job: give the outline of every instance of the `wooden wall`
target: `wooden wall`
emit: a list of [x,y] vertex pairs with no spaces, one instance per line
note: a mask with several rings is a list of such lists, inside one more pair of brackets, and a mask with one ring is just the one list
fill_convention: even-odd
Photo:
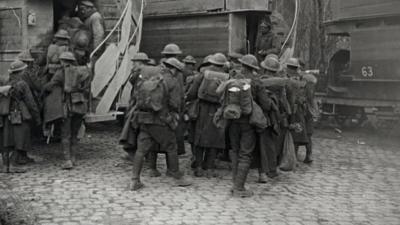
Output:
[[232,10],[230,11],[241,10],[268,10],[269,8],[269,0],[225,0],[226,2],[226,10]]
[[[2,0],[0,3],[0,14],[7,16],[7,22],[1,22],[0,35],[0,74],[6,73],[9,64],[21,50],[30,48],[32,49],[44,47],[48,45],[53,33],[53,9],[52,0]],[[36,14],[36,26],[28,26],[27,21],[27,17],[30,10]],[[10,39],[10,35],[16,35],[15,39]],[[17,18],[12,11],[12,10],[16,10]]]
[[162,58],[160,53],[165,45],[172,42],[178,44],[183,51],[184,55],[190,54],[197,58],[200,58],[212,53],[219,52],[227,53],[228,49],[229,31],[229,16],[226,14],[216,14],[212,15],[185,17],[147,19],[144,21],[143,32],[143,38],[141,47],[141,51],[148,53],[152,57],[158,59]]
[[145,15],[152,16],[185,14],[194,13],[202,13],[212,11],[214,12],[219,11],[227,11],[250,10],[268,10],[269,4],[269,0],[147,0]]
[[224,0],[147,0],[147,3],[145,11],[145,15],[154,15],[158,16],[163,15],[169,15],[184,14],[193,13],[206,12],[212,10],[224,9]]
[[332,1],[333,7],[335,10],[333,17],[334,20],[339,19],[360,18],[358,17],[374,16],[391,15],[395,14],[400,15],[400,1],[396,0],[336,0]]

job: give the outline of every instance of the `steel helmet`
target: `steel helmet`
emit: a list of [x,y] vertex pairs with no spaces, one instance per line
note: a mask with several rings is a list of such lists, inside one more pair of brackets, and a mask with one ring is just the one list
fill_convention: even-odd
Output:
[[94,7],[94,4],[90,1],[81,1],[80,4],[81,5],[89,7]]
[[261,67],[267,70],[271,71],[276,72],[280,69],[280,65],[279,61],[272,57],[266,57],[264,61],[262,62],[261,63]]
[[194,57],[190,55],[189,55],[187,56],[183,59],[184,64],[185,63],[190,64],[196,64],[197,63]]
[[68,31],[64,30],[65,29],[62,29],[58,30],[54,36],[55,37],[61,39],[66,39],[70,40],[70,35],[69,37]]
[[182,52],[179,47],[179,46],[173,43],[171,43],[166,45],[161,53],[161,54],[166,55],[178,55],[182,54]]
[[258,70],[260,69],[258,65],[258,61],[256,57],[254,55],[248,54],[244,56],[240,59],[239,58],[239,62],[246,66],[247,66],[253,69]]
[[150,58],[148,62],[147,63],[147,64],[152,66],[156,66],[157,64],[155,60],[156,59]]
[[31,54],[29,50],[24,50],[26,51],[23,51],[19,54],[18,54],[17,58],[23,62],[30,62],[34,61],[34,59]]
[[142,52],[137,52],[139,53],[134,54],[132,58],[132,61],[137,61],[148,62],[149,60],[149,59],[147,54]]
[[233,59],[239,59],[243,57],[243,55],[239,53],[235,52],[232,52],[228,54],[229,57]]
[[265,59],[268,58],[272,58],[276,59],[279,63],[279,59],[278,55],[271,53],[272,54],[268,54],[265,58]]
[[81,35],[77,36],[74,42],[75,42],[75,45],[81,48],[87,48],[88,45],[89,47],[90,41],[89,36],[87,35]]
[[202,65],[209,63],[210,63],[210,60],[213,55],[210,55],[206,56],[203,60]]
[[10,73],[18,72],[23,70],[27,68],[27,64],[25,64],[25,63],[18,59],[17,59],[13,62],[12,62],[8,71]]
[[184,64],[180,62],[177,58],[171,57],[173,58],[169,58],[167,59],[163,62],[166,66],[167,65],[171,66],[179,70],[180,71],[182,71],[184,68]]
[[68,51],[66,52],[64,52],[60,54],[59,58],[60,60],[71,61],[76,61],[76,59],[73,53]]
[[216,53],[210,57],[208,61],[212,64],[219,66],[224,66],[226,64],[227,60],[226,56],[224,54],[220,53]]
[[298,68],[300,66],[299,61],[297,58],[291,58],[286,62],[286,66],[288,66]]

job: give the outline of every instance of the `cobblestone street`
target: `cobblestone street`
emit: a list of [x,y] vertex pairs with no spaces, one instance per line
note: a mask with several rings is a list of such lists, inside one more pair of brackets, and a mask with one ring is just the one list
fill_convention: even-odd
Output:
[[[229,170],[220,170],[220,178],[193,178],[189,165],[189,154],[181,158],[181,166],[194,182],[193,186],[186,188],[173,187],[173,179],[165,177],[164,158],[159,159],[159,166],[164,175],[159,178],[149,178],[146,170],[142,179],[146,187],[138,192],[127,191],[132,167],[121,159],[124,154],[121,147],[117,145],[118,129],[115,125],[110,132],[110,125],[98,125],[90,128],[86,137],[81,143],[78,155],[79,165],[72,171],[62,171],[58,165],[61,161],[61,153],[56,144],[36,147],[32,155],[38,163],[29,166],[29,172],[24,174],[1,175],[0,182],[7,182],[12,189],[0,191],[1,195],[13,192],[32,205],[39,218],[39,225],[72,225],[79,224],[86,225],[171,224],[225,224],[318,225],[347,225],[396,225],[400,224],[400,156],[399,145],[386,143],[386,146],[371,145],[372,139],[367,139],[361,144],[351,138],[339,138],[328,135],[315,135],[315,161],[310,167],[301,163],[295,172],[280,172],[280,177],[265,184],[256,183],[257,173],[254,169],[248,179],[248,187],[255,191],[255,196],[249,199],[240,199],[229,197],[229,191],[231,184]],[[300,156],[304,156],[303,149]]]

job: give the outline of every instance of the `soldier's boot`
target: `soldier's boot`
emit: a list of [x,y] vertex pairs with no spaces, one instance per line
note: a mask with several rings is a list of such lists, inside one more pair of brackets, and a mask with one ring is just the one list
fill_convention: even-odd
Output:
[[258,183],[267,183],[267,176],[263,171],[259,171]]
[[161,175],[161,173],[156,169],[150,169],[149,174],[150,177],[160,177]]
[[217,152],[217,149],[209,148],[205,150],[206,154],[206,164],[207,168],[206,175],[207,178],[217,177],[218,175],[215,170],[216,165],[215,164]]
[[69,170],[73,168],[73,163],[71,159],[71,142],[68,140],[62,140],[62,149],[64,157],[64,161],[61,167],[65,170]]
[[299,149],[299,146],[295,144],[295,152],[296,160],[299,161],[298,153]]
[[244,198],[253,196],[254,194],[252,191],[248,190],[245,188],[245,184],[249,170],[250,166],[249,165],[244,163],[240,163],[238,166],[236,178],[234,183],[232,191],[232,195],[235,197],[239,197]]
[[[157,161],[155,156],[154,158],[154,154],[149,154],[148,165],[150,170],[149,172],[149,176],[152,177],[160,177],[161,175],[162,174],[158,171],[157,166]],[[155,154],[157,154],[156,152]]]
[[3,163],[0,169],[0,173],[25,173],[26,171],[27,170],[23,168],[19,168],[12,164],[10,157],[10,150],[8,149],[9,150],[4,150],[4,152],[2,152],[2,159]]
[[231,160],[232,174],[232,182],[234,183],[236,178],[238,166],[238,156],[235,152],[231,150],[230,152],[229,150],[229,155]]
[[204,175],[204,171],[202,167],[201,166],[197,166],[195,169],[194,174],[195,177],[203,177]]
[[138,152],[135,155],[133,162],[133,174],[131,182],[129,187],[131,191],[136,191],[144,187],[143,183],[141,182],[140,177],[141,172],[144,162],[144,156],[142,153]]
[[30,163],[34,163],[34,159],[30,158],[27,153],[26,151],[18,150],[17,153],[18,156],[16,162],[19,165],[25,165]]
[[307,164],[311,164],[313,162],[312,153],[312,144],[310,143],[306,145],[306,156],[303,162]]
[[8,173],[9,171],[9,153],[4,151],[4,152],[1,153],[2,157],[2,164],[0,168],[0,173]]
[[196,169],[198,165],[197,164],[195,154],[195,148],[194,144],[190,144],[191,148],[191,154],[192,152],[191,161],[191,167],[192,169]]
[[169,164],[169,168],[167,172],[167,176],[173,177],[175,181],[175,185],[180,187],[184,187],[192,185],[192,182],[190,181],[185,178],[183,173],[179,171],[179,161],[177,151],[171,151],[166,155],[168,164]]
[[77,142],[72,142],[72,143],[70,147],[71,163],[72,161],[73,166],[76,166],[77,164],[76,154],[77,146]]

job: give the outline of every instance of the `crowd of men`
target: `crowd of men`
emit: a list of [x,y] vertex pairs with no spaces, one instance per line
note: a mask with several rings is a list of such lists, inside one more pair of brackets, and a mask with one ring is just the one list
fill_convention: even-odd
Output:
[[61,167],[65,169],[71,169],[76,163],[75,151],[78,140],[78,132],[82,127],[83,117],[88,111],[88,100],[90,92],[91,70],[87,65],[89,61],[89,55],[104,38],[104,22],[102,17],[97,11],[92,1],[80,1],[79,6],[73,17],[65,16],[58,22],[58,30],[54,35],[53,40],[48,47],[46,56],[37,55],[33,57],[30,50],[24,51],[18,55],[15,61],[11,63],[8,76],[2,76],[0,80],[0,145],[3,162],[0,172],[22,172],[26,171],[20,166],[35,162],[28,154],[31,149],[31,134],[41,137],[44,130],[48,143],[52,137],[58,137],[61,143],[61,147],[65,160]]
[[[162,176],[157,167],[157,156],[161,153],[166,155],[167,175],[175,179],[178,186],[188,186],[192,184],[180,169],[178,155],[185,154],[185,139],[190,143],[192,156],[191,168],[195,177],[217,177],[216,158],[231,162],[232,176],[232,196],[249,197],[254,193],[244,187],[251,166],[258,168],[260,184],[279,175],[278,170],[290,170],[280,165],[286,159],[291,144],[296,155],[300,145],[306,147],[305,163],[312,163],[312,123],[315,111],[313,101],[316,77],[303,71],[304,64],[300,59],[293,58],[281,63],[278,56],[280,49],[270,32],[271,26],[264,23],[260,25],[262,34],[256,45],[256,55],[233,53],[226,56],[222,53],[211,54],[198,63],[194,57],[188,55],[179,61],[183,53],[177,44],[167,44],[162,52],[163,57],[158,64],[141,51],[132,56],[133,67],[129,80],[133,88],[129,105],[120,139],[129,160],[133,161],[133,174],[130,186],[132,190],[142,189],[141,174],[144,163],[148,163],[151,177]],[[91,1],[80,1],[77,17],[65,17],[61,20],[53,41],[48,48],[46,60],[34,59],[29,51],[22,52],[10,66],[9,77],[0,79],[0,143],[3,161],[1,172],[25,172],[20,166],[34,161],[27,155],[31,147],[31,130],[45,133],[48,141],[55,136],[60,136],[60,147],[64,156],[62,169],[72,169],[76,164],[76,152],[79,132],[82,126],[84,116],[88,111],[88,101],[90,93],[91,69],[87,66],[90,54],[104,38],[104,22]]]
[[177,44],[167,44],[162,52],[164,57],[156,67],[145,53],[140,52],[133,56],[134,68],[129,79],[133,87],[132,96],[120,140],[133,163],[133,175],[130,187],[133,191],[140,189],[144,186],[141,180],[141,171],[146,160],[150,169],[150,177],[162,176],[157,167],[157,154],[161,153],[166,154],[167,175],[175,178],[178,186],[188,186],[192,183],[185,178],[179,166],[178,155],[185,153],[184,144],[185,136],[191,145],[192,161],[191,166],[195,177],[215,177],[217,174],[215,162],[219,157],[231,162],[233,184],[231,192],[234,196],[251,197],[253,193],[245,188],[246,179],[252,164],[259,169],[259,183],[266,183],[268,178],[274,179],[278,174],[278,168],[286,153],[288,133],[292,138],[293,152],[297,152],[298,148],[303,145],[307,148],[304,163],[312,163],[312,144],[313,98],[316,79],[313,75],[305,73],[302,69],[302,62],[293,57],[282,65],[276,54],[268,54],[260,64],[255,56],[250,54],[244,55],[233,53],[227,57],[219,52],[206,57],[196,69],[197,62],[194,57],[187,55],[181,62],[178,58],[183,54]]

